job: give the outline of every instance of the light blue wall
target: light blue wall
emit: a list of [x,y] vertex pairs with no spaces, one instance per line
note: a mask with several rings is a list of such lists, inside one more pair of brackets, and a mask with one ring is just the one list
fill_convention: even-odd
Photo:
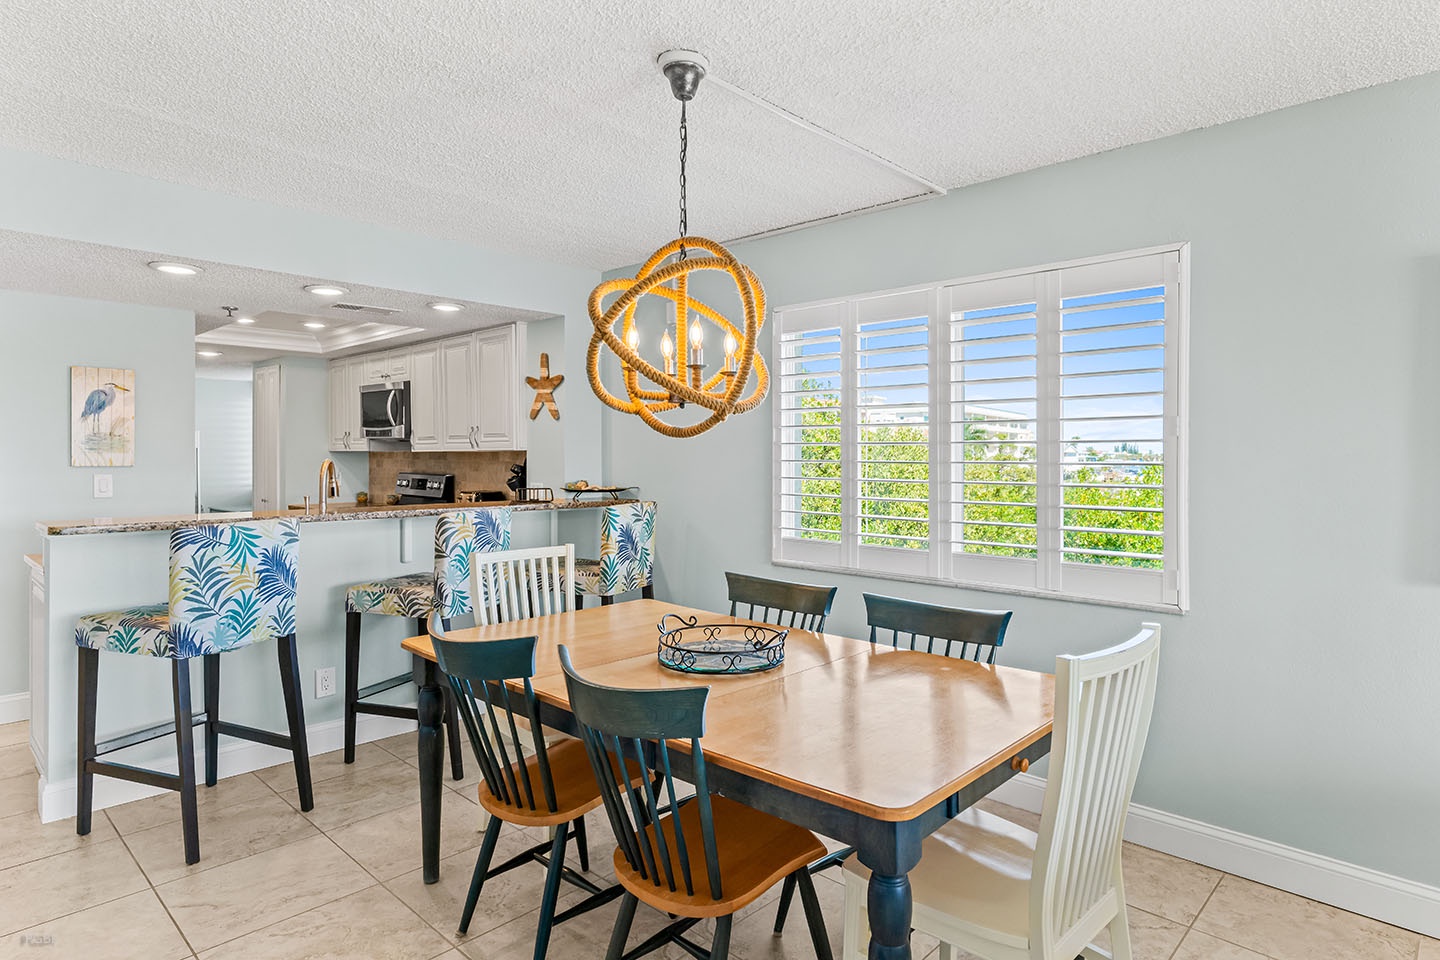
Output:
[[1440,726],[1440,495],[1440,375],[1440,75],[1431,75],[962,189],[940,199],[737,245],[734,252],[762,278],[773,306],[1181,241],[1192,242],[1190,443],[1192,611],[1184,617],[772,567],[770,563],[772,402],[690,441],[663,439],[634,418],[607,413],[607,477],[642,480],[659,505],[658,595],[715,610],[724,602],[724,569],[840,584],[833,630],[861,634],[864,590],[939,602],[1016,610],[1002,662],[1047,670],[1060,652],[1092,650],[1130,636],[1141,620],[1160,619],[1166,628],[1161,685],[1137,802],[1433,885],[1440,884],[1440,846],[1433,821],[1440,782],[1435,743]]
[[200,377],[195,380],[195,413],[201,507],[208,511],[242,511],[251,509],[253,504],[253,474],[252,451],[253,406],[252,383],[249,379],[219,379]]
[[280,423],[281,441],[280,467],[281,473],[281,503],[286,504],[301,504],[305,495],[318,504],[319,494],[319,467],[327,456],[335,461],[341,485],[341,501],[353,501],[355,492],[368,489],[368,454],[359,452],[333,452],[329,450],[328,362],[319,358],[287,357],[260,366],[280,366],[282,390]]
[[[0,697],[28,690],[28,649],[24,553],[41,553],[44,539],[34,528],[35,522],[109,516],[184,513],[194,510],[194,317],[183,311],[0,291],[0,334],[10,358],[5,375],[5,395],[16,405],[6,422],[6,458],[0,486],[0,555],[8,573],[0,581]],[[70,466],[70,370],[71,365],[116,367],[135,370],[136,451],[134,467],[80,468]],[[94,474],[110,473],[115,496],[107,500],[92,500]]]

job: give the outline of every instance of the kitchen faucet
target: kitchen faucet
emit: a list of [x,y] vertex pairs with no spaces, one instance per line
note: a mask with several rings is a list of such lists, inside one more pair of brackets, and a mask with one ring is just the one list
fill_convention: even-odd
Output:
[[327,512],[329,497],[340,495],[340,484],[334,460],[325,457],[320,466],[319,475],[319,503],[322,514]]

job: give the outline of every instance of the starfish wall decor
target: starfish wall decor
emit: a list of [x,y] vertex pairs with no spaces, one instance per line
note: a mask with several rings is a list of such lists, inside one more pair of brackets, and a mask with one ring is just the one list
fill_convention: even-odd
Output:
[[528,417],[534,421],[543,407],[547,408],[554,421],[561,418],[554,396],[553,391],[563,383],[564,375],[550,375],[548,352],[540,354],[540,377],[526,377],[526,384],[537,392]]

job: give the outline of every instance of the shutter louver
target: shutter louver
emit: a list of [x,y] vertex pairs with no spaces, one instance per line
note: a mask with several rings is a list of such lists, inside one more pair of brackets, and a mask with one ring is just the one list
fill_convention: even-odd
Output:
[[857,480],[857,533],[859,546],[928,550],[930,537],[929,506],[930,502],[929,317],[876,321],[858,324],[856,342]]
[[838,559],[843,517],[842,406],[842,335],[840,326],[823,326],[780,335],[779,446],[778,474],[781,502],[778,535],[782,541],[804,541],[834,545],[833,553]]

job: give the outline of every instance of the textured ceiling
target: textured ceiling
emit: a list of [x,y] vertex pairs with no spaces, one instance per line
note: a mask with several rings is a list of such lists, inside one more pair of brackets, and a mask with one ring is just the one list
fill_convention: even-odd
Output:
[[[143,0],[6,0],[0,14],[0,143],[101,166],[597,268],[633,263],[676,230],[676,105],[652,62],[656,53],[679,45],[707,53],[713,74],[937,183],[959,186],[1440,68],[1440,13],[1434,0],[1200,0],[1187,3],[1121,0],[783,0],[761,4],[659,0],[249,0],[243,3],[159,4]],[[691,229],[719,239],[753,234],[924,193],[914,182],[712,84],[702,87],[691,114]]]
[[[542,313],[467,301],[463,312],[441,313],[427,307],[436,298],[419,293],[345,283],[348,293],[338,297],[319,297],[303,290],[303,285],[334,279],[299,276],[199,260],[162,252],[143,252],[0,229],[0,288],[179,309],[194,312],[198,347],[222,352],[222,358],[199,358],[199,366],[215,366],[248,363],[284,355],[339,356],[512,322],[543,319]],[[145,266],[151,261],[179,259],[203,269],[202,273],[187,278],[162,274]],[[335,301],[396,309],[392,316],[376,316],[332,309]],[[253,326],[231,323],[220,308],[227,305],[239,308],[236,315],[256,318]],[[328,324],[325,330],[313,332],[302,325],[308,318]]]

